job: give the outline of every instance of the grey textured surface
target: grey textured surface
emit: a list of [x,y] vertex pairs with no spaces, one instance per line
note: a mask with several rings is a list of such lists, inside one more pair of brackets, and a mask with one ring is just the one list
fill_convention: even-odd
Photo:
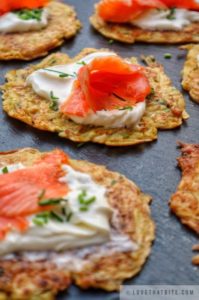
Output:
[[[199,269],[191,265],[191,261],[192,253],[191,248],[193,244],[198,242],[197,238],[192,232],[188,230],[169,212],[168,201],[171,195],[175,190],[180,178],[180,172],[176,165],[176,157],[180,154],[175,144],[179,140],[192,143],[199,143],[199,106],[191,101],[186,94],[187,109],[191,117],[182,127],[176,130],[159,132],[159,137],[157,142],[134,147],[120,148],[109,148],[105,146],[91,144],[87,144],[80,148],[74,143],[57,137],[56,135],[32,129],[28,126],[18,121],[13,120],[9,118],[2,112],[0,122],[1,129],[0,134],[1,151],[23,147],[36,147],[42,150],[49,150],[55,147],[59,147],[63,149],[73,157],[79,159],[86,159],[98,164],[103,164],[112,170],[118,171],[125,175],[136,182],[141,187],[143,191],[153,195],[152,214],[157,226],[157,235],[156,240],[152,249],[152,253],[143,270],[137,277],[127,282],[131,284],[198,284],[199,280]],[[154,54],[158,60],[164,64],[166,71],[170,76],[177,87],[181,90],[180,81],[180,74],[185,58],[185,53],[174,46],[160,46],[140,44],[134,45],[126,45],[115,42],[109,46],[108,41],[92,30],[88,22],[88,18],[91,14],[95,1],[91,0],[67,0],[67,2],[74,5],[78,12],[79,17],[83,23],[84,27],[79,35],[74,39],[66,43],[58,50],[67,53],[72,56],[76,55],[84,47],[106,48],[108,47],[125,57],[135,55],[139,56],[143,54]],[[80,299],[85,300],[115,300],[120,298],[117,293],[107,293],[95,290],[81,291],[73,286],[68,292],[60,295],[59,300],[76,300]],[[0,83],[4,83],[4,75],[8,70],[25,67],[29,63],[19,62],[0,63],[1,76]],[[171,52],[173,56],[171,60],[164,59],[164,53]],[[35,63],[40,60],[37,60],[30,63]]]

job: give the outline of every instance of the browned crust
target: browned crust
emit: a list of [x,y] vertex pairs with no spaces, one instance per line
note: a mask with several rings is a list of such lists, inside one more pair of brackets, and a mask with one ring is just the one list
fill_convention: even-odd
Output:
[[14,59],[23,60],[31,60],[35,58],[47,55],[50,50],[55,48],[61,45],[64,41],[64,39],[68,39],[74,36],[78,31],[81,27],[79,20],[77,20],[75,11],[72,7],[56,1],[51,1],[47,6],[50,14],[50,18],[47,27],[39,31],[23,33],[18,33],[0,34],[0,60],[10,60]]
[[176,44],[181,43],[186,43],[199,42],[199,23],[194,23],[186,27],[182,30],[180,32],[176,31],[150,31],[144,30],[132,25],[109,23],[102,20],[99,16],[96,9],[95,12],[90,18],[90,21],[94,28],[107,38],[114,39],[122,42],[129,43],[141,42],[152,43]]
[[[86,258],[84,268],[78,272],[69,272],[66,267],[59,268],[47,261],[40,262],[39,264],[25,261],[0,261],[0,299],[12,300],[16,299],[25,300],[51,300],[61,290],[65,289],[69,286],[71,281],[75,282],[79,287],[86,289],[92,287],[104,289],[108,291],[119,290],[121,284],[124,280],[133,276],[139,272],[146,259],[150,252],[151,245],[154,238],[154,224],[150,216],[149,204],[151,197],[142,193],[136,185],[120,174],[108,171],[105,167],[96,165],[85,161],[79,161],[71,160],[72,166],[77,170],[91,174],[94,180],[108,188],[108,200],[111,206],[118,210],[119,216],[120,230],[129,236],[132,240],[138,244],[138,250],[133,252],[119,253],[109,256],[105,256],[101,258],[91,255]],[[0,166],[4,166],[12,163],[21,162],[26,165],[30,165],[43,154],[37,150],[28,148],[0,154]]]
[[[199,145],[195,144],[188,144],[180,143],[182,155],[178,160],[178,164],[182,171],[182,178],[176,192],[172,196],[170,200],[170,207],[173,212],[179,217],[182,223],[188,226],[198,234],[199,234]],[[193,263],[199,264],[199,255],[193,259]],[[195,247],[194,250],[199,250],[199,248]]]
[[[89,48],[83,50],[79,55],[72,59],[65,54],[59,53],[53,54],[44,59],[40,64],[23,69],[9,72],[6,76],[8,82],[2,87],[3,93],[3,109],[12,117],[20,120],[32,126],[41,130],[46,130],[58,133],[60,137],[64,137],[76,142],[95,142],[105,144],[111,146],[125,146],[138,144],[140,143],[154,141],[157,137],[157,129],[171,129],[180,126],[184,120],[188,118],[185,108],[185,102],[183,96],[177,89],[173,87],[171,81],[164,72],[163,67],[156,62],[151,57],[145,58],[148,65],[146,69],[146,75],[149,79],[152,88],[154,93],[148,98],[146,112],[139,124],[136,128],[108,129],[102,127],[98,127],[82,125],[78,125],[59,112],[52,111],[49,107],[49,101],[35,94],[31,87],[27,86],[25,83],[27,76],[37,69],[76,61],[88,54],[98,50]],[[130,59],[134,63],[138,63],[134,57]]]
[[[199,266],[199,255],[195,255],[192,259],[192,263],[195,265]],[[197,251],[198,253],[199,249],[199,245],[194,245],[192,248],[193,251]]]
[[197,56],[199,56],[199,45],[195,45],[191,44],[186,46],[180,47],[183,49],[188,50],[188,53],[187,58],[182,71],[182,85],[185,90],[188,91],[191,97],[195,102],[199,103],[199,61],[197,60]]

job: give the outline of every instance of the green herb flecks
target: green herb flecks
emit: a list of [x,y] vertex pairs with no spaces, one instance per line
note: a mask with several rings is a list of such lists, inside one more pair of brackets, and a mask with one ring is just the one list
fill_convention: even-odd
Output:
[[117,181],[113,179],[111,182],[111,186],[115,185],[117,182]]
[[65,218],[66,221],[69,222],[70,222],[71,219],[73,215],[73,212],[69,210],[67,209],[69,208],[63,207],[62,209],[62,213]]
[[76,78],[77,74],[76,72],[72,73],[72,74],[59,71],[46,68],[43,70],[47,71],[52,72],[59,74],[59,77],[62,78],[68,78],[69,77]]
[[124,102],[128,101],[127,100],[118,95],[114,93],[111,94],[120,100]]
[[109,46],[110,45],[114,43],[114,41],[115,40],[111,39],[109,40],[108,41]]
[[49,221],[50,217],[50,213],[49,211],[45,211],[45,212],[40,213],[35,216],[32,221],[33,221],[34,224],[38,226],[42,226],[46,225]]
[[54,220],[58,222],[64,222],[64,221],[60,215],[53,211],[47,211],[40,213],[35,216],[32,221],[33,221],[34,224],[38,226],[43,226],[47,224],[50,220]]
[[77,146],[77,148],[80,148],[85,145],[85,142],[81,142],[83,143],[78,143]]
[[133,109],[133,107],[129,106],[124,106],[126,107],[118,108],[118,110],[127,110],[132,111]]
[[[39,226],[43,226],[47,224],[50,220],[55,221],[60,223],[69,222],[70,222],[71,218],[72,218],[73,214],[71,210],[69,210],[69,212],[67,207],[62,207],[63,201],[68,201],[67,199],[61,198],[53,198],[49,199],[44,199],[39,201],[38,204],[40,206],[45,208],[45,206],[54,206],[56,207],[56,211],[52,210],[45,211],[38,214],[34,217],[33,222],[35,225]],[[45,190],[42,190],[38,196],[39,199],[42,199],[45,195]],[[58,205],[60,205],[61,206],[57,208]]]
[[172,54],[170,53],[165,53],[164,56],[165,59],[171,59],[172,58]]
[[38,205],[39,204],[41,206],[42,206],[57,205],[61,203],[62,201],[66,201],[65,199],[61,198],[53,198],[49,199],[46,199],[39,201]]
[[37,9],[27,9],[17,10],[13,12],[18,16],[19,19],[26,21],[31,20],[41,21],[42,17],[43,9],[39,9],[39,8]]
[[66,218],[67,222],[70,222],[71,218],[72,218],[73,214],[74,213],[70,212],[66,215]]
[[2,173],[5,174],[9,173],[8,167],[6,166],[2,168]]
[[85,66],[86,64],[86,62],[85,61],[81,61],[76,63],[79,65]]
[[151,87],[151,91],[150,94],[145,98],[149,100],[153,99],[154,95],[155,95],[155,91],[153,87]]
[[168,16],[167,15],[167,19],[171,20],[175,20],[176,18],[176,8],[174,7],[170,9],[170,12]]
[[81,211],[85,212],[88,211],[89,207],[88,209],[88,206],[81,206],[80,208],[80,212]]
[[94,196],[93,196],[89,198],[87,196],[87,192],[88,191],[84,190],[78,195],[78,199],[80,206],[80,211],[88,211],[89,208],[91,204],[95,202],[96,201],[96,197]]
[[53,92],[54,91],[50,91],[51,104],[50,104],[49,108],[55,111],[59,110],[58,109],[58,102],[59,98],[54,95]]
[[53,211],[51,211],[50,214],[51,219],[53,219],[61,223],[65,222],[64,221],[62,217],[60,215]]
[[151,87],[151,90],[149,95],[152,96],[155,94],[155,91],[153,87]]

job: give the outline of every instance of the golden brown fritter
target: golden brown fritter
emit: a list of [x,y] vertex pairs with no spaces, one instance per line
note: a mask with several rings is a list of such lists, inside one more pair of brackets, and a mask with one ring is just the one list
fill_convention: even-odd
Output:
[[[147,100],[147,106],[145,114],[137,127],[129,129],[107,129],[102,127],[98,127],[76,124],[58,111],[54,111],[50,108],[49,101],[35,94],[31,87],[26,85],[26,78],[35,70],[55,65],[64,64],[76,61],[88,54],[97,51],[96,49],[84,49],[79,55],[72,59],[65,54],[61,53],[52,54],[43,60],[40,64],[33,66],[33,65],[25,69],[12,71],[7,74],[7,83],[2,87],[3,93],[3,109],[12,117],[20,120],[36,128],[53,132],[57,132],[60,137],[66,138],[76,142],[95,142],[105,144],[111,146],[124,146],[133,145],[145,142],[149,142],[157,138],[157,129],[170,129],[175,128],[181,125],[184,119],[188,118],[185,108],[185,104],[183,96],[177,89],[173,87],[169,78],[165,75],[163,67],[155,62],[152,58],[148,57],[146,60],[149,66],[146,69],[146,75],[150,82],[152,88],[152,92],[150,96]],[[137,63],[136,58],[131,58],[132,63]]]
[[98,31],[104,36],[108,38],[116,40],[127,43],[143,42],[150,43],[160,43],[171,44],[184,43],[199,42],[199,22],[190,24],[192,25],[186,26],[182,31],[158,31],[144,30],[132,25],[128,24],[124,24],[110,23],[106,22],[100,18],[96,9],[94,15],[90,17],[90,21],[94,28]]
[[78,31],[81,27],[81,23],[77,20],[75,11],[74,11],[73,7],[55,1],[51,1],[47,6],[50,16],[49,22],[46,28],[42,29],[43,30],[21,33],[16,33],[0,34],[0,60],[10,60],[14,59],[23,60],[30,60],[39,57],[47,55],[50,50],[55,48],[61,45],[64,41],[64,39],[68,39],[74,36]]
[[[134,183],[118,173],[110,172],[103,166],[96,165],[85,161],[70,160],[72,167],[79,171],[89,173],[96,182],[106,187],[108,201],[111,207],[118,211],[118,215],[117,230],[129,236],[130,239],[138,245],[138,249],[130,252],[117,253],[101,257],[91,253],[84,258],[85,263],[80,271],[70,271],[63,265],[59,267],[48,261],[41,261],[38,263],[25,261],[24,259],[18,260],[0,260],[0,299],[12,300],[16,299],[25,300],[52,300],[59,291],[67,289],[71,282],[84,289],[92,287],[97,288],[101,288],[107,291],[119,290],[121,284],[124,280],[133,276],[139,272],[150,252],[152,242],[154,239],[154,224],[150,215],[149,205],[151,197],[142,193]],[[25,165],[30,165],[43,154],[37,150],[28,148],[4,153],[0,153],[0,166],[21,162]]]
[[186,60],[182,73],[183,80],[182,81],[182,85],[185,90],[188,91],[192,99],[198,103],[199,103],[199,45],[195,45],[191,44],[193,45],[187,45],[180,48],[188,50],[187,60]]
[[[182,153],[182,156],[178,160],[178,164],[182,171],[182,179],[179,185],[175,194],[171,198],[170,203],[170,207],[173,212],[179,217],[182,223],[188,226],[198,234],[199,234],[199,145],[189,144],[180,144]],[[199,255],[193,259],[193,263],[199,264]],[[194,246],[194,250],[199,250],[199,246],[195,247]]]

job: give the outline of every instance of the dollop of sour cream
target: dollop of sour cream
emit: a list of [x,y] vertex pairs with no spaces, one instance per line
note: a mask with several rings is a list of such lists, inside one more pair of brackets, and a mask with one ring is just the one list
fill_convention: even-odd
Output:
[[71,118],[74,122],[87,125],[91,124],[95,126],[102,126],[106,128],[111,128],[132,127],[139,123],[140,120],[144,113],[146,108],[146,104],[144,100],[143,102],[137,103],[134,107],[130,107],[125,109],[117,109],[109,111],[105,110],[98,111],[95,113],[91,112],[84,118],[72,116]]
[[12,33],[23,32],[36,31],[42,29],[46,27],[48,23],[49,14],[48,9],[44,8],[46,9],[42,9],[41,20],[33,19],[24,20],[19,17],[16,13],[12,12],[7,13],[1,16],[0,17],[0,32],[5,33]]
[[[72,91],[73,85],[75,78],[74,74],[78,73],[83,64],[87,64],[91,62],[94,58],[101,57],[117,55],[113,52],[103,51],[89,54],[80,60],[76,62],[63,65],[54,66],[46,69],[41,69],[34,72],[28,76],[27,80],[27,84],[31,86],[35,93],[44,98],[52,102],[52,95],[57,98],[57,100],[59,107],[65,102],[70,95]],[[132,127],[138,124],[145,111],[145,101],[144,101],[135,105],[130,109],[119,110],[119,109],[108,111],[103,110],[95,112],[91,111],[89,113],[86,117],[79,117],[68,115],[70,119],[79,124],[84,124],[88,125],[101,126],[108,128],[113,128]],[[66,73],[72,75],[68,77],[59,77],[60,72]]]
[[[56,208],[62,211],[64,209],[71,213],[71,217],[69,221],[62,222],[52,219],[42,226],[40,226],[34,222],[35,215],[28,218],[30,223],[28,230],[24,233],[13,230],[7,234],[5,239],[0,242],[0,255],[6,255],[14,252],[23,251],[61,251],[75,249],[81,247],[103,244],[111,240],[111,235],[110,220],[113,212],[107,201],[106,192],[106,188],[103,186],[96,183],[89,174],[79,172],[67,165],[63,165],[63,169],[65,172],[65,176],[59,179],[62,182],[67,182],[69,189],[69,193],[64,197],[66,201],[61,203],[62,207]],[[88,210],[82,211],[80,208],[79,196],[84,191],[86,191],[86,198],[90,199],[94,196],[94,201],[89,205]],[[22,164],[7,166],[9,173],[25,167]],[[0,169],[1,175],[3,172],[3,168]]]
[[152,9],[143,14],[131,22],[134,25],[145,30],[160,30],[165,31],[163,30],[179,31],[194,22],[199,22],[199,12],[187,10],[185,9],[174,9],[171,13],[171,10],[164,10]]

